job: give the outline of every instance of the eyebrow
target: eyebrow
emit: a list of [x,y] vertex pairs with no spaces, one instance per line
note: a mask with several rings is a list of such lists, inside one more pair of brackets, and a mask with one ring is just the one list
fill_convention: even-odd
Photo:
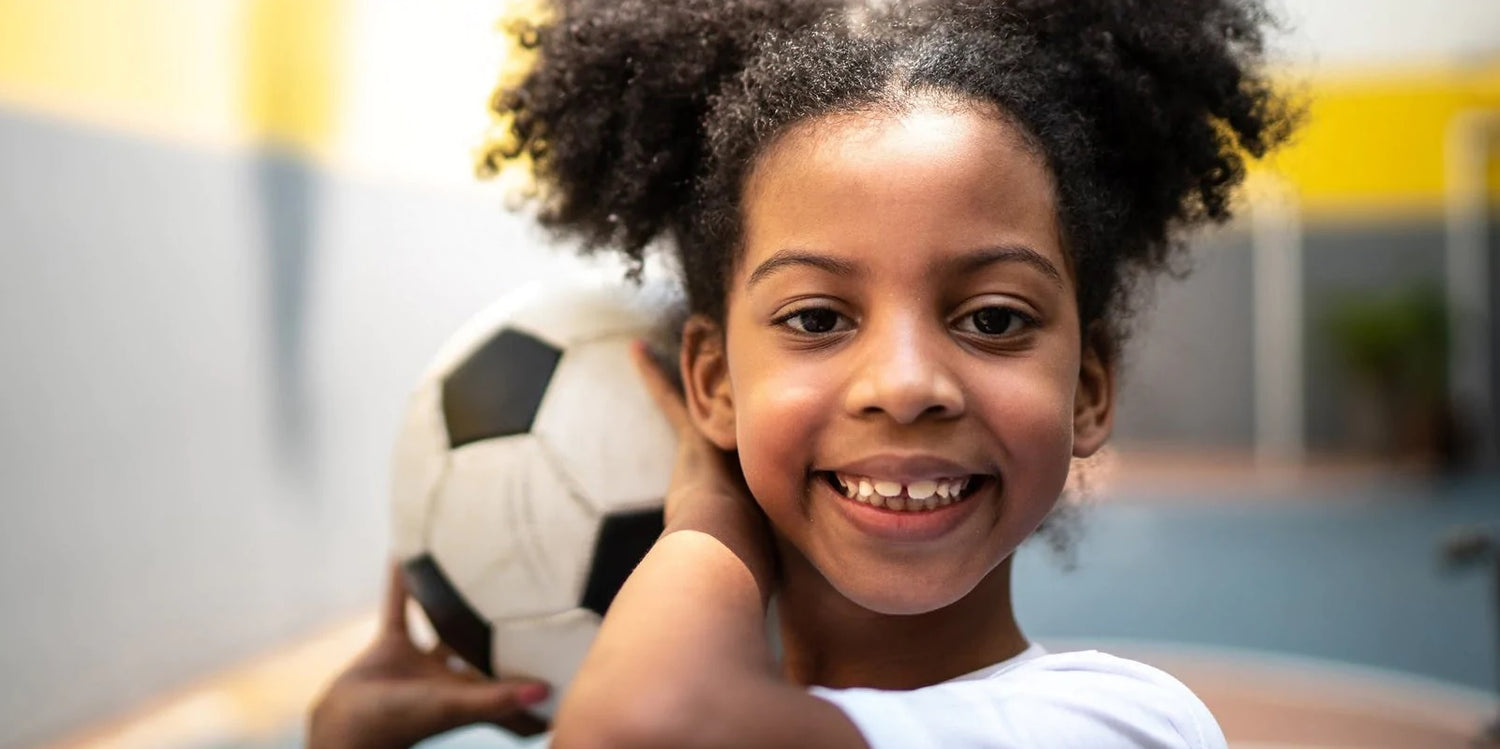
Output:
[[1065,283],[1061,273],[1054,263],[1037,251],[1023,245],[1005,245],[983,248],[963,255],[947,263],[952,271],[961,274],[973,273],[991,265],[999,263],[1020,263],[1032,267],[1047,277],[1059,287],[1063,287]]
[[849,276],[858,275],[859,269],[854,263],[830,256],[801,250],[788,249],[779,251],[757,266],[750,275],[746,283],[747,288],[752,287],[761,281],[783,269],[799,266],[811,267],[836,275]]
[[[950,272],[961,275],[973,273],[998,263],[1021,263],[1034,268],[1062,288],[1065,280],[1056,265],[1037,251],[1022,245],[1004,245],[984,248],[967,253],[944,264]],[[784,269],[799,266],[815,268],[834,275],[849,276],[859,275],[860,269],[855,263],[831,256],[802,250],[788,249],[779,251],[756,267],[746,282],[747,289]]]

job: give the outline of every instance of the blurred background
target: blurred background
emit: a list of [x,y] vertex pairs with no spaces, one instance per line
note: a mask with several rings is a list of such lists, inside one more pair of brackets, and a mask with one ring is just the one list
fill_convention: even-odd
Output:
[[[490,123],[485,106],[502,65],[501,0],[45,0],[0,0],[0,544],[0,747],[297,747],[303,710],[326,681],[369,637],[387,549],[388,456],[407,392],[440,342],[469,315],[512,287],[575,265],[505,204],[503,188],[473,179],[474,150]],[[1497,713],[1496,564],[1488,534],[1500,529],[1497,431],[1500,409],[1500,4],[1490,0],[1282,0],[1277,66],[1309,101],[1309,121],[1295,145],[1256,171],[1236,223],[1199,239],[1192,275],[1163,285],[1128,358],[1117,440],[1085,473],[1089,506],[1070,556],[1031,545],[1021,552],[1017,595],[1026,631],[1052,647],[1104,647],[1166,667],[1210,702],[1235,746],[1465,746]]]

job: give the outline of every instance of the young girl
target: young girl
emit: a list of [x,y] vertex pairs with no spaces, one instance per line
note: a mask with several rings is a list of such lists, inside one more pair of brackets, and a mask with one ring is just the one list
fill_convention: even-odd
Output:
[[[1048,654],[1019,630],[1010,599],[1011,555],[1057,505],[1072,459],[1093,455],[1111,432],[1118,360],[1135,285],[1171,263],[1186,228],[1225,219],[1245,154],[1259,156],[1286,136],[1288,120],[1260,70],[1260,8],[1232,0],[931,0],[855,3],[825,0],[559,0],[554,19],[536,32],[537,65],[495,105],[514,120],[513,141],[495,149],[490,161],[534,157],[546,226],[638,261],[658,239],[679,264],[694,314],[683,331],[681,397],[661,372],[644,371],[682,439],[678,467],[667,502],[667,530],[623,588],[556,718],[554,747],[1215,747],[1225,742],[1212,716],[1185,687],[1158,669],[1092,651]],[[766,605],[777,597],[784,654],[779,664],[766,644]],[[490,707],[503,713],[525,702],[525,684],[495,686]]]

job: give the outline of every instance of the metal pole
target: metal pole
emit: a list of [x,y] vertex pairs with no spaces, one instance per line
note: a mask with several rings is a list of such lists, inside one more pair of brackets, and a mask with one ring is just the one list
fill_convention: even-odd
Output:
[[1450,124],[1445,142],[1446,198],[1445,286],[1450,338],[1448,369],[1449,406],[1473,439],[1473,456],[1477,467],[1493,467],[1498,460],[1493,385],[1492,321],[1490,317],[1490,273],[1488,253],[1488,189],[1486,172],[1492,135],[1500,133],[1500,112],[1472,111],[1457,114]]
[[1254,390],[1255,446],[1257,461],[1300,459],[1305,452],[1303,333],[1303,231],[1299,201],[1291,186],[1276,177],[1264,176],[1257,179],[1252,191],[1251,224],[1254,343]]

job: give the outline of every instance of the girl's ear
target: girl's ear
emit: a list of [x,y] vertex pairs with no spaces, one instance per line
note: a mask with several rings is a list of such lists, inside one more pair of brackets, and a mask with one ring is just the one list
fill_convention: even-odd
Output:
[[705,315],[695,314],[684,323],[681,353],[681,366],[687,409],[694,424],[703,435],[722,450],[733,451],[737,446],[733,395],[727,365],[724,332],[721,326]]
[[1112,431],[1115,388],[1115,359],[1108,344],[1101,335],[1095,334],[1085,336],[1074,404],[1073,427],[1073,456],[1079,458],[1090,457],[1103,446]]

